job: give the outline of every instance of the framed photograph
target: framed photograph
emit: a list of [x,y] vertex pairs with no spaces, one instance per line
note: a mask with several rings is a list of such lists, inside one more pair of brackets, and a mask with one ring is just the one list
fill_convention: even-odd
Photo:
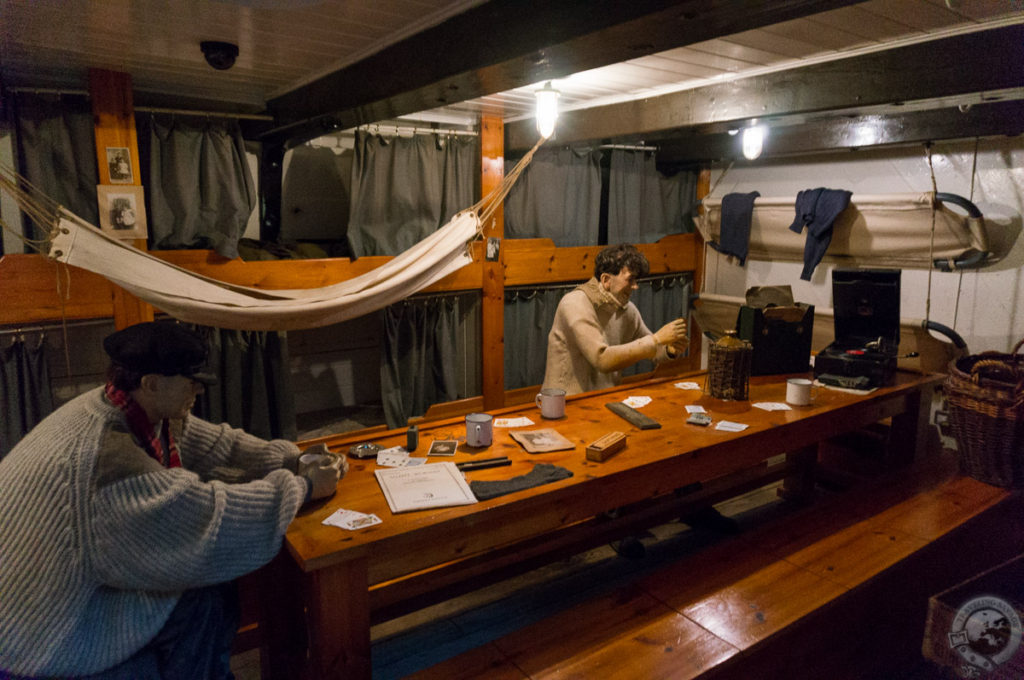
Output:
[[110,181],[111,184],[133,184],[134,180],[131,161],[131,156],[129,148],[125,147],[106,147],[106,152]]
[[143,186],[120,186],[98,185],[97,189],[101,230],[115,238],[132,239],[145,239],[148,235],[145,211]]

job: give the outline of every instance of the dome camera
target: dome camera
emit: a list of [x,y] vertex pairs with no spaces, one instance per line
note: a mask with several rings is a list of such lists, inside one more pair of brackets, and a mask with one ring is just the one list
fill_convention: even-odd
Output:
[[208,64],[215,69],[220,70],[225,70],[231,68],[234,64],[239,52],[238,46],[231,43],[216,41],[204,41],[200,43],[200,47]]

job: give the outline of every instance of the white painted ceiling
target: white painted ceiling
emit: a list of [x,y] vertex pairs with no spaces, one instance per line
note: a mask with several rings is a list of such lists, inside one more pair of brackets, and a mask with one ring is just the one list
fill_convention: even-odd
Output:
[[[265,103],[482,3],[480,0],[111,0],[0,0],[0,76],[6,88],[84,90],[90,66],[130,73],[135,90],[232,104],[235,111],[262,112]],[[576,74],[553,83],[560,92],[562,109],[584,108],[635,99],[956,34],[1024,22],[1024,0],[871,0],[863,3],[691,45]],[[414,118],[470,125],[482,113],[501,116],[506,122],[532,115],[533,93],[542,82],[421,113]],[[204,39],[236,42],[241,51],[234,67],[221,72],[208,66],[198,46]]]

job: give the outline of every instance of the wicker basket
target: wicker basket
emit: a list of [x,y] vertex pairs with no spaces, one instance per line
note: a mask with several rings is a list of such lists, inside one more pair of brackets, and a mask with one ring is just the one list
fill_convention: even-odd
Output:
[[1014,488],[1024,487],[1024,355],[1018,353],[1024,343],[1021,339],[1009,354],[990,352],[964,357],[952,362],[945,386],[950,425],[959,449],[962,469],[968,475],[984,482],[1003,487]]
[[735,330],[726,330],[725,335],[709,346],[708,373],[706,388],[712,397],[725,400],[747,400],[753,352],[751,343],[737,338]]

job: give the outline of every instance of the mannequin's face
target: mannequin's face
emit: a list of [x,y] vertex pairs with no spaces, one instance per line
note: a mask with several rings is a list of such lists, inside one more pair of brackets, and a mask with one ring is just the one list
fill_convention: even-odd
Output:
[[623,267],[618,274],[613,276],[610,274],[605,273],[601,275],[600,283],[604,289],[613,295],[618,301],[624,305],[628,302],[632,292],[638,288],[635,274],[627,267]]
[[184,376],[166,376],[155,374],[149,374],[143,377],[140,387],[133,392],[133,396],[146,412],[151,422],[155,424],[167,418],[176,419],[185,418],[190,412],[197,396],[205,390],[203,384]]

